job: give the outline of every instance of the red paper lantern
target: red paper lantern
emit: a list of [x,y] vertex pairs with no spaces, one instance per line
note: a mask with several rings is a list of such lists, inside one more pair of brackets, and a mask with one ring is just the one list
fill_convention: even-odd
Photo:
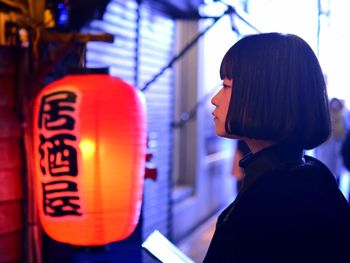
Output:
[[36,180],[36,196],[38,201],[40,220],[46,233],[53,239],[61,242],[84,246],[102,245],[124,239],[130,235],[134,230],[139,218],[142,196],[145,165],[146,137],[146,124],[144,108],[140,96],[134,88],[117,78],[107,75],[74,75],[68,76],[49,85],[43,89],[37,97],[34,108],[34,156]]

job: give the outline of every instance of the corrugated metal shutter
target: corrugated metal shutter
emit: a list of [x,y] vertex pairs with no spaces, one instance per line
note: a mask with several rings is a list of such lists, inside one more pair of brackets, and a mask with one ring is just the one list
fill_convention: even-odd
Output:
[[136,41],[137,37],[136,33],[137,21],[137,4],[133,1],[128,1],[116,0],[110,2],[106,9],[103,20],[96,20],[90,23],[90,27],[86,29],[90,32],[106,32],[114,35],[115,39],[113,44],[108,43],[92,42],[88,43],[87,48],[87,67],[110,67],[110,74],[117,76],[129,83],[135,86],[136,71],[135,70],[136,66],[135,62],[136,54]]
[[[168,69],[165,73],[152,84],[148,88],[145,92],[148,108],[148,122],[150,134],[150,139],[154,148],[155,162],[157,166],[159,175],[157,182],[146,180],[144,212],[144,236],[148,236],[153,229],[157,229],[165,235],[168,235],[169,227],[170,209],[169,205],[170,199],[170,172],[172,141],[171,122],[173,114],[173,69]],[[174,29],[174,22],[169,19],[153,13],[150,9],[144,7],[141,11],[140,35],[139,82],[141,87],[155,75],[165,65],[170,61],[173,49]]]
[[[88,29],[89,32],[107,32],[116,35],[114,44],[102,43],[89,43],[87,49],[87,67],[93,67],[110,66],[110,73],[123,79],[133,85],[141,88],[165,65],[169,62],[173,54],[174,26],[174,21],[145,6],[141,6],[140,13],[139,27],[137,27],[138,17],[137,5],[135,1],[114,0],[107,6],[103,21],[93,21]],[[172,139],[171,123],[173,112],[173,69],[168,69],[164,74],[147,88],[144,92],[147,101],[148,127],[151,148],[154,154],[154,162],[158,170],[158,177],[157,181],[146,180],[145,187],[143,213],[143,237],[147,237],[153,230],[157,229],[165,235],[169,237],[170,227],[170,178]],[[139,39],[137,39],[137,29],[139,33]]]

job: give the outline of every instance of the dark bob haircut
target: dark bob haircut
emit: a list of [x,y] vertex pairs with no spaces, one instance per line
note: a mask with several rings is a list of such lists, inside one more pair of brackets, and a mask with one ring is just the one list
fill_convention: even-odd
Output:
[[231,47],[225,55],[221,64],[220,71],[221,80],[225,78],[232,80],[232,92],[225,127],[227,133],[254,139],[289,143],[305,149],[311,149],[319,145],[329,137],[331,127],[328,106],[328,100],[325,81],[319,62],[311,48],[305,41],[296,35],[275,33],[263,33],[244,37]]

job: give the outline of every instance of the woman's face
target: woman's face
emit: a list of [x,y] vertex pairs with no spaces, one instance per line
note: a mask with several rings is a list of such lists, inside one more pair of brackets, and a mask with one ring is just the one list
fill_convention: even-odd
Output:
[[211,113],[214,117],[215,127],[216,133],[218,136],[227,137],[232,137],[232,135],[227,134],[226,130],[225,129],[225,122],[229,106],[232,90],[232,80],[225,78],[224,77],[223,81],[223,85],[219,92],[212,98],[211,103],[215,106],[215,110]]

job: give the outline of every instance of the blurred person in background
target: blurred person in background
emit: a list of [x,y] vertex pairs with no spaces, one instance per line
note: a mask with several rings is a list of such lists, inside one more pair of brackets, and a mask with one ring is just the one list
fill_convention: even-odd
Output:
[[336,98],[332,98],[329,103],[329,107],[331,122],[331,134],[328,140],[319,146],[315,150],[315,157],[325,163],[327,167],[331,170],[335,177],[339,186],[340,179],[345,167],[344,168],[343,161],[341,155],[341,146],[345,138],[346,130],[346,122],[344,112],[344,104],[340,99]]

